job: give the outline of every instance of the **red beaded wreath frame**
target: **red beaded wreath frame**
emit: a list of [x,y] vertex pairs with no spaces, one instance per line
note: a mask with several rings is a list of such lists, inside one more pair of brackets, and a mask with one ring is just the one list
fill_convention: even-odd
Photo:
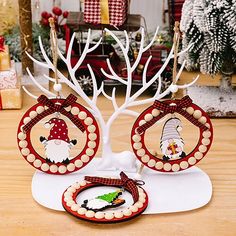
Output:
[[[37,123],[44,118],[37,118],[41,114],[49,109],[48,107],[39,102],[30,108],[23,116],[19,124],[17,134],[17,141],[19,149],[22,155],[28,163],[37,169],[44,172],[49,174],[62,175],[74,172],[84,167],[92,160],[96,153],[98,149],[100,136],[99,133],[99,128],[97,123],[94,117],[85,107],[78,103],[74,102],[69,106],[65,107],[63,116],[64,115],[70,119],[72,123],[76,124],[77,127],[80,126],[76,123],[80,123],[81,129],[83,126],[86,133],[86,143],[82,151],[78,155],[71,159],[68,165],[61,163],[48,163],[45,158],[44,158],[37,153],[33,147],[31,141],[31,132],[32,126],[26,133],[23,128],[31,121],[34,119],[33,126]],[[66,99],[47,99],[55,106],[58,104],[62,104]],[[48,112],[48,114],[53,114],[53,112]]]
[[[206,112],[201,109],[200,107],[193,103],[192,103],[186,107],[181,108],[184,113],[185,111],[192,117],[193,121],[200,122],[203,126],[199,127],[199,139],[197,144],[193,150],[187,155],[181,159],[165,161],[161,159],[156,157],[150,153],[145,145],[144,136],[145,138],[145,131],[138,134],[137,129],[142,130],[141,127],[145,126],[145,123],[152,122],[152,119],[159,120],[165,116],[163,111],[159,110],[153,105],[149,107],[141,113],[135,122],[132,128],[131,135],[131,144],[134,152],[139,161],[140,161],[147,167],[156,171],[165,172],[176,172],[184,170],[190,168],[196,164],[206,155],[209,150],[213,140],[213,129],[211,121]],[[181,100],[168,100],[161,103],[165,106],[174,105],[172,104],[178,105]],[[202,127],[205,125],[206,129]]]
[[70,214],[82,220],[88,221],[96,223],[116,223],[125,221],[130,220],[138,216],[144,212],[148,205],[148,196],[144,189],[138,186],[139,196],[138,201],[129,207],[123,210],[117,211],[113,211],[109,210],[109,212],[105,212],[101,211],[95,212],[81,207],[76,201],[76,199],[80,193],[90,188],[101,186],[106,186],[101,184],[96,183],[92,183],[88,181],[83,180],[72,185],[66,189],[62,196],[62,204],[65,210]]

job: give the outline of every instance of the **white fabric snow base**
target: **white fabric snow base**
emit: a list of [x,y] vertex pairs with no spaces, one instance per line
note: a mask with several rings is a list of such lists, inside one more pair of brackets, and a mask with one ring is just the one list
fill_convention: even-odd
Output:
[[[142,179],[146,184],[142,187],[147,191],[149,198],[149,206],[143,214],[169,213],[187,211],[199,208],[205,205],[210,201],[212,194],[212,185],[210,179],[207,174],[197,167],[193,167],[188,170],[176,173],[167,174],[151,170],[147,168],[144,168]],[[61,202],[62,193],[64,192],[66,188],[77,181],[83,180],[85,175],[97,176],[101,176],[105,177],[110,176],[119,176],[119,171],[96,171],[96,167],[98,163],[98,158],[96,158],[80,171],[67,175],[62,176],[54,175],[49,175],[39,171],[36,171],[32,180],[32,194],[34,199],[41,205],[50,209],[60,211],[64,211]],[[111,187],[97,187],[85,191],[79,195],[78,202],[100,195],[111,190]],[[126,194],[126,205],[132,205],[132,198]],[[135,174],[133,173],[126,173],[129,177],[134,178]]]
[[192,87],[187,88],[187,95],[189,95],[196,104],[202,108],[212,117],[236,117],[236,89],[231,92],[224,92],[219,89],[219,87],[194,86],[190,86]]

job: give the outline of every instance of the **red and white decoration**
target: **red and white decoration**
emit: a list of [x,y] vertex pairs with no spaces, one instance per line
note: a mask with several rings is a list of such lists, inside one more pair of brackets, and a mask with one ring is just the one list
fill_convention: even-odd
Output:
[[[17,136],[17,140],[20,151],[23,156],[27,161],[29,163],[37,169],[50,174],[56,174],[60,175],[74,172],[82,168],[88,164],[96,154],[99,144],[99,130],[97,122],[91,113],[83,106],[75,102],[77,98],[71,94],[65,99],[48,99],[46,96],[42,95],[38,98],[38,103],[29,109],[22,118],[19,124]],[[64,158],[68,158],[70,148],[73,144],[73,139],[71,142],[67,135],[67,128],[63,120],[55,118],[51,119],[48,124],[49,125],[54,123],[54,127],[52,129],[48,140],[40,138],[40,141],[46,145],[46,149],[47,159],[51,158],[50,161],[38,154],[33,147],[31,141],[31,129],[42,119],[52,114],[56,114],[59,113],[69,118],[74,125],[83,132],[86,132],[86,144],[82,151],[75,157],[70,159],[68,163],[63,163]],[[63,149],[64,157],[63,155],[59,161],[57,155],[53,155],[53,151],[60,155],[55,150],[60,146],[58,144],[62,145],[59,150]],[[54,147],[48,148],[52,144]],[[60,122],[62,126],[58,126]],[[58,147],[54,148],[56,144]],[[54,134],[52,134],[53,130]]]
[[[86,176],[84,181],[78,182],[72,185],[63,193],[62,200],[62,204],[66,211],[76,217],[83,220],[99,223],[113,223],[125,221],[129,220],[139,215],[147,208],[148,204],[148,196],[144,189],[139,186],[139,182],[129,178],[127,176],[124,172],[120,172],[121,179],[105,178],[100,177]],[[110,211],[112,210],[104,211],[98,211],[88,210],[82,207],[77,202],[77,198],[79,194],[87,189],[99,186],[104,186],[102,187],[111,186],[116,186],[123,187],[126,191],[130,192],[133,198],[133,204],[127,208],[122,210],[118,210]]]
[[[105,10],[109,10],[109,23],[110,25],[119,26],[123,25],[126,20],[129,4],[128,0],[107,0],[108,2],[108,9]],[[101,15],[102,14],[100,0],[85,0],[84,3],[84,21],[88,23],[97,24],[102,24]]]
[[[135,122],[132,129],[131,136],[131,142],[133,150],[137,158],[147,167],[157,171],[166,172],[176,172],[184,170],[193,166],[199,162],[207,153],[212,143],[213,137],[213,129],[211,121],[207,114],[199,107],[195,104],[191,102],[193,101],[187,96],[183,98],[178,100],[168,100],[163,102],[155,101],[153,105],[149,107],[144,111],[142,112]],[[199,128],[199,139],[197,144],[193,150],[188,154],[182,158],[166,160],[156,157],[150,153],[145,144],[145,131],[165,116],[169,114],[173,114],[177,113],[188,119],[191,123]]]
[[11,62],[11,66],[10,70],[0,71],[0,90],[5,89],[9,89],[16,88],[17,82],[17,76],[16,71],[14,67],[15,65],[13,61]]

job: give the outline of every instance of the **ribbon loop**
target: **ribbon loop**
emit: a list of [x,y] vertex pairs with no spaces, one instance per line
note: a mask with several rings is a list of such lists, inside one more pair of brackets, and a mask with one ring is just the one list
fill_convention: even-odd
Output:
[[56,112],[58,112],[66,116],[83,132],[85,131],[85,128],[81,121],[79,120],[75,117],[69,112],[65,110],[65,108],[73,104],[77,99],[77,97],[75,95],[71,94],[65,99],[64,99],[62,103],[57,102],[55,103],[53,102],[48,98],[44,95],[42,95],[37,99],[39,103],[43,105],[48,107],[48,109],[47,109],[40,114],[39,114],[23,127],[23,131],[26,132],[27,132],[37,123],[42,119],[47,116]]
[[134,180],[128,177],[124,172],[121,172],[120,175],[121,178],[119,179],[115,179],[99,177],[87,176],[85,176],[85,180],[90,182],[108,186],[116,186],[123,187],[132,194],[132,195],[134,202],[134,203],[138,201],[139,195],[137,185],[142,185],[144,184],[143,180],[142,183],[136,180]]
[[137,129],[137,131],[140,135],[153,125],[160,119],[166,115],[176,113],[176,112],[180,114],[190,121],[192,123],[200,128],[202,128],[204,131],[208,129],[208,128],[197,120],[191,115],[183,109],[189,107],[192,103],[192,99],[188,96],[186,96],[182,98],[182,99],[174,101],[170,104],[156,100],[153,105],[153,107],[163,112],[159,115],[160,116],[155,117],[151,120],[141,126],[140,125]]

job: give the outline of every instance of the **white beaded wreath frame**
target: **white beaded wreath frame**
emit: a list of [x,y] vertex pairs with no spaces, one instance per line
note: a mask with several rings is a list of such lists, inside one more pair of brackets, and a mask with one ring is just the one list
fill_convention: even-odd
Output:
[[[99,128],[97,123],[95,119],[91,113],[84,107],[81,104],[75,103],[64,109],[70,113],[81,121],[85,128],[86,138],[86,142],[85,146],[81,152],[77,156],[70,160],[70,162],[68,165],[61,163],[48,163],[45,158],[41,157],[34,149],[31,142],[31,130],[25,133],[23,130],[24,125],[25,125],[48,108],[39,103],[37,103],[28,110],[23,116],[20,122],[18,127],[17,138],[18,146],[22,155],[28,163],[37,169],[46,173],[51,174],[61,175],[71,173],[80,169],[87,165],[91,161],[95,155],[98,149],[100,136],[99,135]],[[62,103],[64,99],[49,99],[54,103]]]
[[[132,129],[131,134],[131,144],[134,152],[139,161],[140,161],[147,167],[156,171],[165,172],[176,172],[184,170],[189,168],[193,166],[199,162],[207,153],[212,143],[213,139],[213,129],[211,121],[206,112],[196,105],[192,103],[191,105],[186,108],[186,112],[191,115],[202,124],[204,124],[209,130],[205,131],[199,128],[200,133],[198,142],[194,149],[190,153],[184,157],[180,159],[176,160],[163,161],[162,159],[156,157],[150,153],[145,145],[144,137],[146,132],[139,134],[137,132],[137,128],[141,126],[155,117],[158,117],[161,113],[161,111],[151,106],[142,112],[135,122]],[[171,103],[171,100],[168,100],[167,103]]]
[[91,210],[88,210],[82,207],[76,201],[77,196],[83,191],[90,188],[101,186],[108,187],[106,186],[84,180],[80,182],[77,182],[66,189],[62,196],[62,204],[64,208],[67,212],[80,219],[93,222],[100,223],[113,223],[126,221],[131,219],[139,215],[147,208],[148,204],[148,196],[144,189],[138,186],[137,186],[139,194],[139,198],[137,202],[130,206],[125,209],[118,211],[111,211],[105,212],[101,211],[95,212]]

